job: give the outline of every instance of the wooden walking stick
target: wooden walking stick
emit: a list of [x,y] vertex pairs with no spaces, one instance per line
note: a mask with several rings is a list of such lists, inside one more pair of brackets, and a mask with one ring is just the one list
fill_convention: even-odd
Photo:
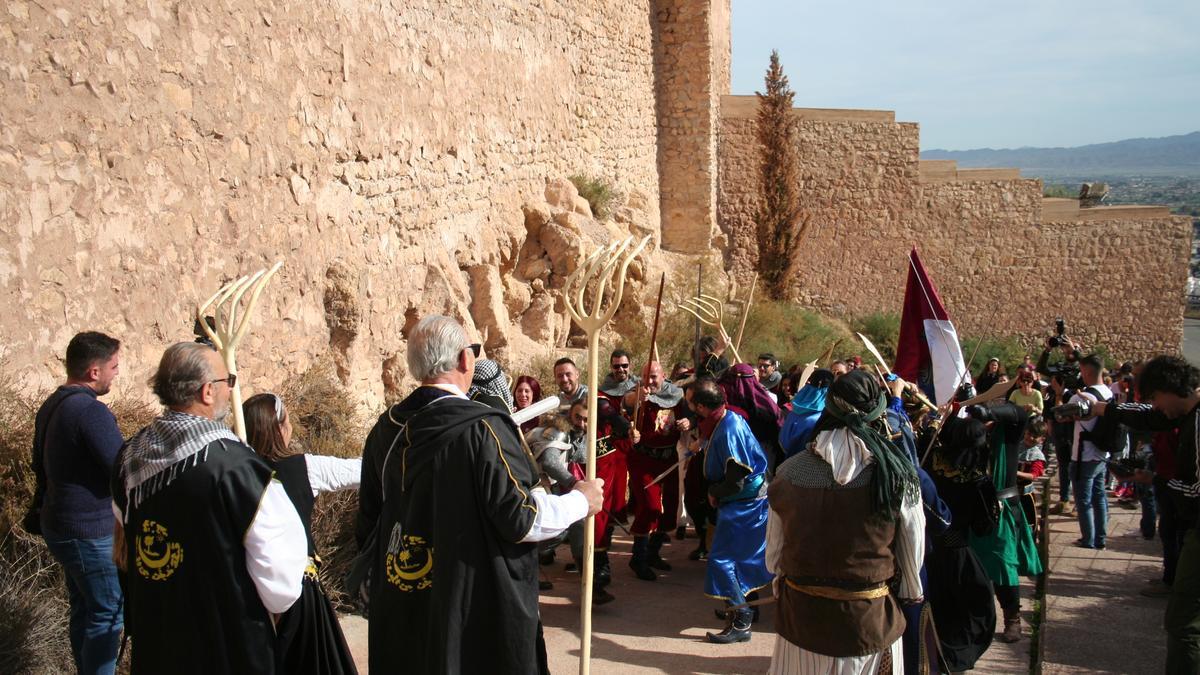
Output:
[[[195,310],[195,318],[222,357],[230,375],[237,375],[236,351],[248,329],[250,317],[265,286],[282,265],[281,260],[269,269],[262,269],[252,275],[243,276],[225,285]],[[245,442],[247,438],[242,405],[241,388],[242,378],[236,378],[231,393],[231,408],[234,419],[234,432]],[[210,327],[205,318],[205,313],[210,307],[214,308],[214,327]],[[251,292],[243,308],[242,302],[247,291]]]
[[[578,265],[565,284],[563,291],[569,313],[576,324],[586,333],[588,340],[588,407],[586,480],[595,481],[597,432],[599,336],[602,329],[614,315],[622,300],[628,267],[634,258],[644,249],[651,237],[647,236],[633,247],[633,237],[599,248]],[[594,571],[594,547],[595,521],[593,515],[585,520],[583,572],[581,595],[581,646],[580,675],[590,674],[592,583]],[[596,282],[590,304],[585,297],[590,282]],[[605,307],[605,291],[612,284],[612,296]]]
[[[653,325],[652,330],[648,359],[643,370],[643,382],[638,385],[644,385],[645,378],[648,376],[650,363],[657,360],[657,356],[656,342],[659,325],[662,298],[665,284],[665,271],[661,277],[657,298]],[[634,404],[633,416],[634,429],[638,429],[640,425],[641,399],[640,395],[635,397]]]
[[735,352],[740,349],[745,326],[750,309],[752,305],[753,298],[757,283],[758,273],[756,272],[753,278],[752,283],[747,298],[743,307],[740,323],[734,342],[734,348]]

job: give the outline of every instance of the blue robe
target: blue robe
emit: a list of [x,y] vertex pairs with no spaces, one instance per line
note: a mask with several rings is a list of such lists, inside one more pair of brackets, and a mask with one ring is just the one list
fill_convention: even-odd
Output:
[[705,594],[735,604],[744,603],[746,594],[769,585],[773,579],[765,564],[767,521],[769,508],[764,485],[768,462],[767,456],[742,416],[728,411],[717,425],[705,455],[704,474],[710,484],[723,481],[729,461],[747,468],[752,472],[745,478],[741,492],[719,500],[715,528],[708,559]]
[[824,410],[828,389],[805,385],[795,395],[792,400],[792,409],[788,414],[780,433],[780,444],[787,459],[804,449],[812,437],[812,431]]

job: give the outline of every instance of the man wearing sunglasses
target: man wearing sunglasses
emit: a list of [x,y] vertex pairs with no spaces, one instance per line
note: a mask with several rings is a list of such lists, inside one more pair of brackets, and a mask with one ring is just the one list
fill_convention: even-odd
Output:
[[150,384],[167,411],[133,437],[122,449],[113,485],[114,505],[123,544],[114,553],[125,560],[129,612],[128,633],[138,637],[131,653],[133,672],[214,673],[276,673],[274,616],[285,612],[300,597],[308,556],[305,528],[281,483],[274,479],[271,467],[231,432],[226,422],[236,375],[228,372],[220,355],[208,345],[188,341],[168,347]]
[[546,672],[545,642],[539,639],[537,542],[559,536],[573,523],[602,508],[602,481],[578,481],[567,495],[551,495],[540,489],[532,457],[524,449],[511,416],[467,397],[479,348],[470,343],[462,326],[447,316],[426,316],[409,332],[406,358],[410,372],[422,385],[382,414],[366,440],[356,537],[371,561],[369,644],[369,669],[376,672]]

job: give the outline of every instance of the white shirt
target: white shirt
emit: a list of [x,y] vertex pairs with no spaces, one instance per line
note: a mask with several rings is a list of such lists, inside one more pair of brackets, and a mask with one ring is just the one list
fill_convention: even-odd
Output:
[[[1084,421],[1075,421],[1074,427],[1072,460],[1077,461],[1103,461],[1107,454],[1102,452],[1090,441],[1082,441],[1082,449],[1080,435],[1082,431],[1092,431],[1098,422],[1098,417]],[[1077,403],[1083,401],[1094,402],[1098,399],[1093,392],[1085,389],[1074,394],[1070,399],[1069,403]],[[1108,401],[1112,399],[1112,391],[1101,383],[1094,386],[1094,391],[1100,392],[1100,400]]]
[[536,508],[535,518],[529,530],[519,543],[529,543],[545,541],[558,536],[567,530],[571,525],[587,516],[588,504],[586,497],[577,490],[573,490],[564,495],[552,495],[540,487],[530,491],[530,497]]
[[[246,568],[265,608],[271,613],[280,614],[290,608],[300,596],[304,572],[308,564],[307,537],[298,513],[280,482],[273,479],[268,483],[255,516],[243,539]],[[114,500],[112,510],[119,523],[125,524],[123,513]]]
[[347,459],[322,455],[306,454],[305,458],[308,478],[314,497],[321,492],[329,492],[358,487],[360,483],[362,459],[358,458]]

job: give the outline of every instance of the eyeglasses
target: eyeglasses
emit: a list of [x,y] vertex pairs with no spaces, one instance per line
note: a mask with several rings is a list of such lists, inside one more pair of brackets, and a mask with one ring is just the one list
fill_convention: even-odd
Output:
[[615,371],[616,369],[627,370],[629,369],[630,365],[629,363],[614,363],[610,365]]
[[479,343],[473,343],[468,345],[463,349],[469,349],[472,351],[474,358],[479,358],[483,346]]
[[769,363],[761,363],[757,364],[757,369],[767,369],[769,368],[773,365]]
[[231,388],[235,386],[237,381],[237,377],[235,373],[230,373],[226,378],[216,379],[209,382],[215,385],[215,383],[224,382]]

